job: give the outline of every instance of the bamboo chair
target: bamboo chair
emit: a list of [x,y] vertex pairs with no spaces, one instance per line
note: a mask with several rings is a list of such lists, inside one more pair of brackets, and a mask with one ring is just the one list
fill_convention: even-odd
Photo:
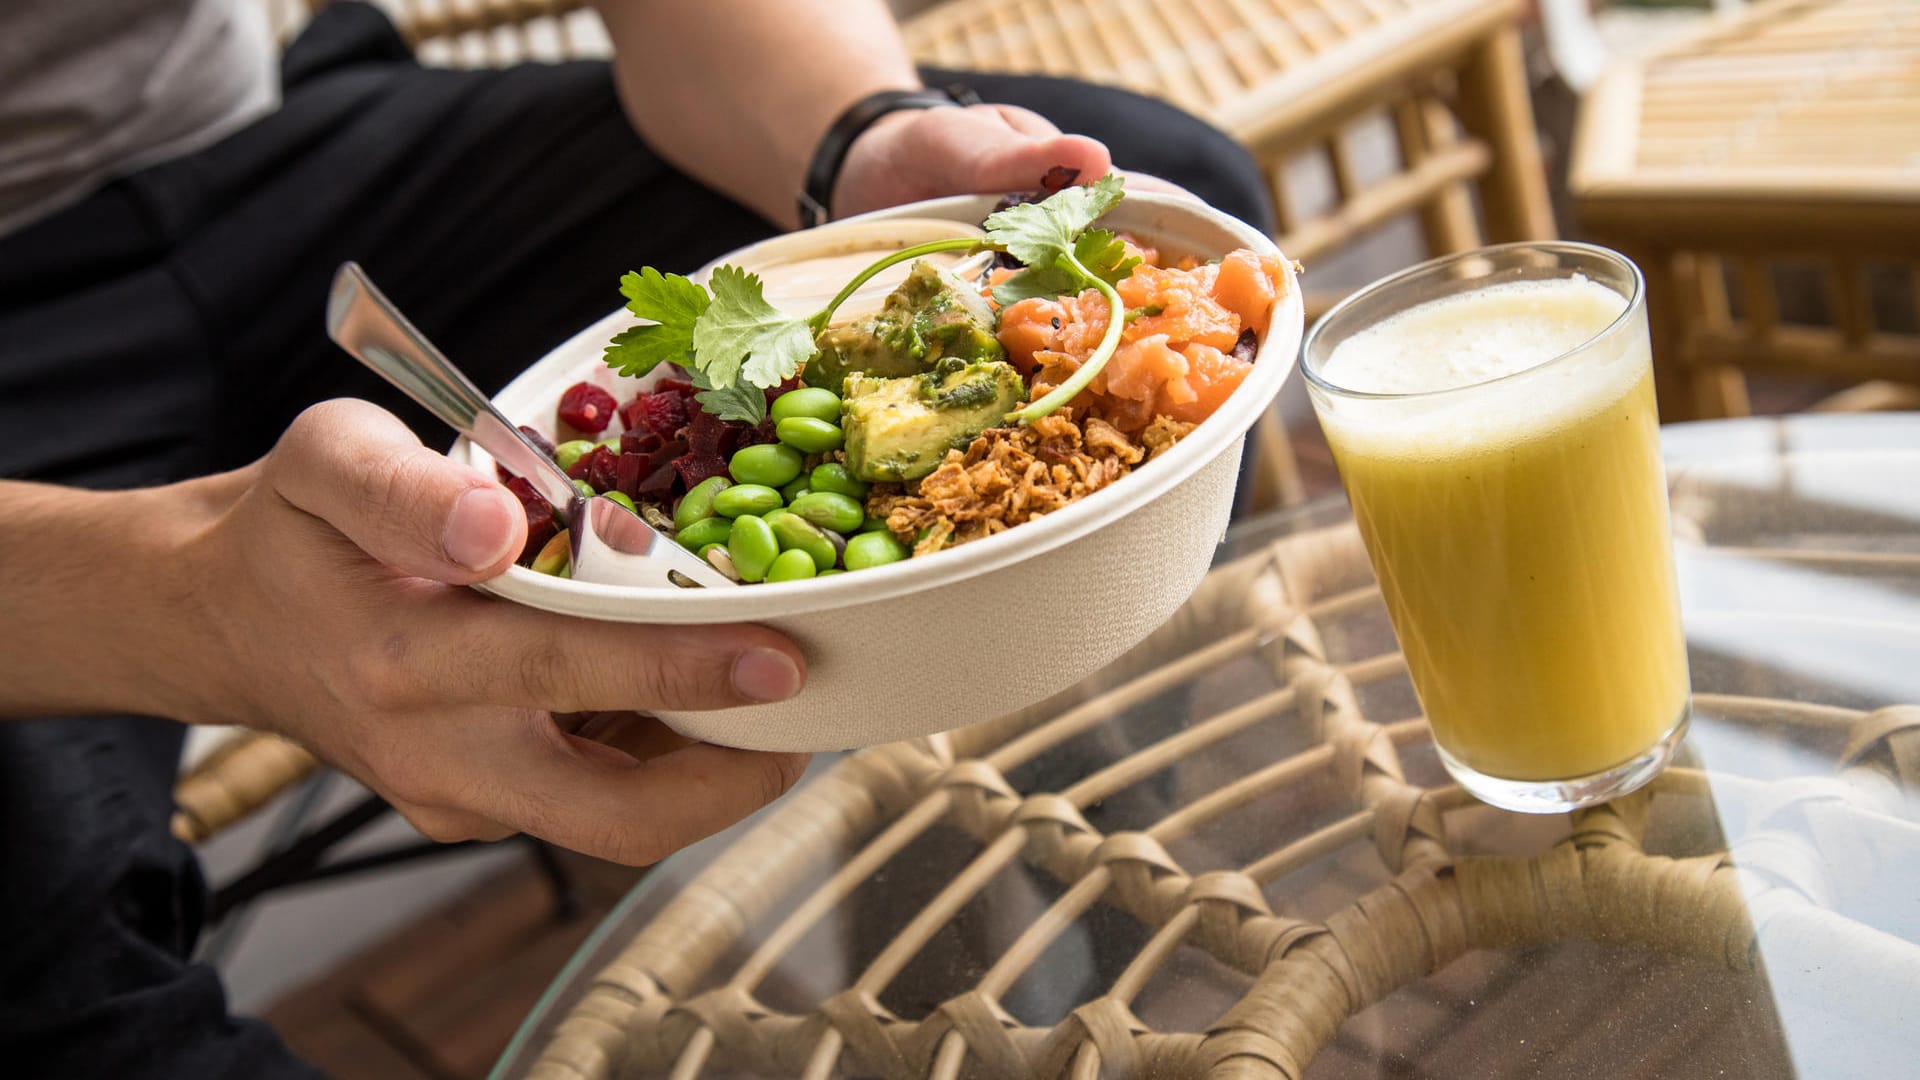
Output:
[[[1428,256],[1467,250],[1485,243],[1552,237],[1554,225],[1534,130],[1517,24],[1521,4],[1509,0],[1090,0],[951,0],[906,22],[905,33],[917,60],[954,68],[1054,74],[1114,84],[1169,100],[1214,123],[1249,147],[1268,177],[1282,251],[1307,264],[1408,213],[1417,214]],[[1304,496],[1283,423],[1275,412],[1254,429],[1258,472],[1253,508],[1298,503]],[[1390,118],[1400,160],[1387,176],[1363,177],[1352,146],[1356,129],[1383,115]],[[1295,162],[1323,159],[1333,179],[1332,203],[1310,206],[1297,190]],[[1310,321],[1339,298],[1324,289],[1306,295]]]
[[[1825,408],[1920,408],[1920,188],[1913,165],[1920,111],[1920,9],[1908,0],[1767,0],[1726,19],[1638,64],[1616,68],[1596,87],[1583,112],[1570,185],[1583,224],[1593,238],[1632,254],[1645,271],[1662,416],[1669,421],[1749,413],[1746,371],[1863,383],[1821,404]],[[1781,288],[1782,274],[1796,269],[1816,274],[1814,294]]]
[[[1291,536],[1216,570],[1171,623],[1106,674],[1086,698],[940,736],[861,751],[796,793],[677,892],[597,974],[553,1028],[527,1080],[622,1080],[642,1076],[1100,1077],[1104,1076],[1299,1078],[1348,1017],[1475,949],[1515,949],[1583,938],[1701,960],[1764,996],[1756,933],[1820,956],[1835,985],[1877,971],[1872,998],[1892,984],[1920,986],[1920,947],[1813,904],[1832,871],[1788,832],[1746,837],[1734,858],[1721,839],[1688,858],[1648,854],[1644,846],[1653,800],[1662,799],[1665,827],[1716,838],[1707,773],[1682,762],[1641,793],[1576,815],[1565,839],[1533,858],[1464,853],[1448,822],[1473,802],[1437,776],[1423,719],[1408,713],[1404,662],[1381,631],[1385,615],[1357,532],[1350,523]],[[1700,694],[1695,708],[1727,722],[1818,733],[1835,751],[1836,781],[1799,778],[1779,785],[1715,772],[1712,791],[1789,820],[1798,800],[1839,799],[1887,861],[1912,845],[1910,826],[1875,810],[1875,791],[1920,789],[1920,706],[1859,710],[1756,697]],[[817,925],[857,925],[856,895],[893,857],[937,829],[970,837],[966,867],[916,894],[926,897],[868,965],[807,991],[811,1009],[776,1006],[778,969]],[[919,952],[947,933],[992,880],[1022,864],[1057,883],[1056,898],[976,978],[952,969],[904,994],[953,994],[902,1015],[881,1001]],[[1022,1022],[1002,1002],[1086,914],[1104,904],[1128,913],[1146,936],[1121,972],[1051,1028]],[[1193,720],[1085,775],[1051,753],[1182,687],[1241,703]],[[1185,1030],[1157,1030],[1134,1012],[1151,986],[1183,992],[1169,962],[1196,949],[1245,978],[1237,1003]],[[1287,875],[1360,862],[1384,867],[1327,918],[1302,918],[1270,905],[1268,886]],[[1231,868],[1189,864],[1173,852],[1213,850],[1194,840],[1254,828],[1240,812],[1279,814],[1301,826],[1259,825],[1280,838]],[[1101,804],[1124,797],[1151,776],[1179,790],[1159,819],[1122,832],[1097,829]],[[1207,749],[1256,728],[1279,751],[1270,765]],[[1885,556],[1800,552],[1808,558],[1886,568]],[[1026,787],[1010,778],[1049,775],[1039,759],[1072,782]],[[1920,556],[1890,556],[1920,574]],[[1221,695],[1237,678],[1245,695]]]

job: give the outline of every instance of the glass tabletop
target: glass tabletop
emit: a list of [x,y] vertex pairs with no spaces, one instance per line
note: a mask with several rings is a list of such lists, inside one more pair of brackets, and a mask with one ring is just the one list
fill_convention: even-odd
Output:
[[1439,767],[1346,506],[1338,500],[1250,520],[1232,530],[1199,594],[1149,641],[1088,682],[1018,716],[932,738],[818,759],[803,786],[760,816],[662,863],[615,909],[563,971],[495,1069],[495,1077],[782,1076],[1712,1077],[1888,1077],[1913,1075],[1920,1056],[1920,705],[1920,414],[1714,421],[1663,428],[1695,697],[1693,725],[1675,765],[1639,794],[1580,814],[1537,817],[1495,811],[1464,796]]

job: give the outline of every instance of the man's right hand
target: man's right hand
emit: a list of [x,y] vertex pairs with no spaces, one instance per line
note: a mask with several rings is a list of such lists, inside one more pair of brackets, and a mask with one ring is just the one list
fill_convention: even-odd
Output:
[[[129,603],[120,610],[154,625],[100,629],[101,665],[134,662],[117,643],[129,630],[150,640],[142,701],[90,700],[84,687],[34,703],[69,712],[112,707],[271,729],[307,746],[387,799],[421,831],[437,839],[495,838],[520,830],[589,855],[644,865],[738,820],[786,791],[806,766],[806,755],[751,752],[691,742],[643,715],[647,710],[716,708],[789,698],[804,685],[804,660],[787,638],[759,626],[652,626],[591,622],[488,599],[463,586],[503,573],[524,545],[526,522],[517,500],[491,478],[427,449],[393,416],[364,402],[339,399],[307,409],[264,460],[234,472],[159,489],[110,496],[37,488],[38,498],[118,499],[123,515],[152,515],[150,534],[172,538],[150,585],[159,604]],[[66,624],[106,609],[80,602],[37,635],[48,650],[86,648],[88,626]]]

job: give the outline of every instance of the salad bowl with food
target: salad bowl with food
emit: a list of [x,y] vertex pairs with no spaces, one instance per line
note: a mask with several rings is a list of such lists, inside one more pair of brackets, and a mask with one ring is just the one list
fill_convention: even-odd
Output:
[[[741,250],[687,278],[643,268],[619,282],[629,304],[552,351],[497,395],[498,408],[548,445],[579,484],[630,506],[742,584],[732,588],[608,586],[568,578],[565,534],[529,493],[530,541],[519,566],[478,587],[509,601],[586,618],[661,624],[762,623],[787,633],[808,657],[808,688],[789,702],[661,716],[683,734],[730,746],[784,750],[842,749],[950,729],[1027,707],[1075,683],[1142,640],[1191,595],[1227,525],[1245,435],[1292,372],[1304,322],[1295,269],[1258,230],[1187,198],[1124,192],[1113,178],[1023,202],[965,195],[890,209]],[[492,468],[484,451],[462,440],[450,454]]]

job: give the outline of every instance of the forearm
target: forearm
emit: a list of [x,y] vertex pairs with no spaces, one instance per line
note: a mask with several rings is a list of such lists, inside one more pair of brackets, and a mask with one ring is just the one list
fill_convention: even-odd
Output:
[[795,224],[795,200],[815,146],[835,117],[854,101],[876,90],[919,87],[919,79],[883,0],[595,0],[615,45],[615,74],[626,109],[643,138],[678,167],[783,225]]
[[184,686],[192,681],[189,652],[206,615],[182,556],[203,521],[215,515],[216,480],[149,490],[107,493],[0,480],[0,718],[117,711],[176,716],[187,707]]

